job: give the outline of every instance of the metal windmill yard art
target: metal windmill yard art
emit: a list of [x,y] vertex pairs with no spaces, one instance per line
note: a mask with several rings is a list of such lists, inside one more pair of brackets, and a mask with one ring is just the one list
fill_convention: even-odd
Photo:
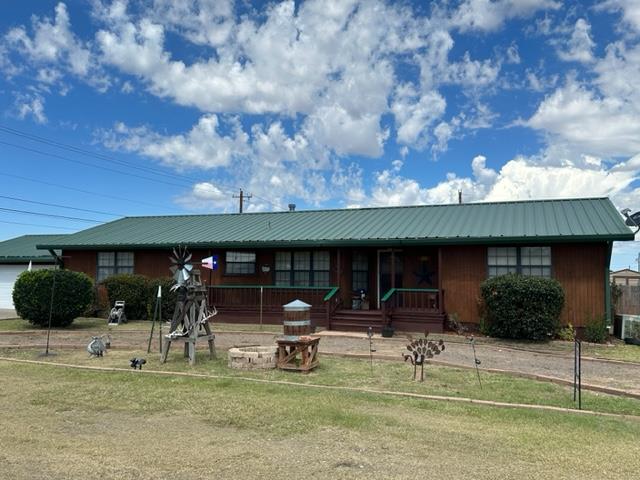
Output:
[[207,304],[206,286],[202,285],[200,278],[200,270],[194,269],[191,263],[192,255],[186,248],[173,248],[170,270],[176,283],[170,290],[177,291],[177,300],[170,327],[170,332],[165,337],[161,360],[163,364],[166,360],[172,341],[183,341],[185,345],[185,356],[188,356],[190,364],[195,364],[196,340],[205,336],[209,345],[210,358],[215,357],[214,336],[208,323],[210,319],[217,314],[216,308],[210,309]]
[[172,263],[170,270],[176,283],[174,289],[178,288],[188,282],[189,279],[193,270],[193,265],[191,264],[192,254],[188,252],[186,248],[178,247],[173,249],[173,256],[169,258]]
[[413,374],[413,380],[416,380],[417,372],[417,367],[420,366],[421,372],[420,381],[424,381],[424,364],[427,359],[430,359],[444,351],[445,349],[444,341],[441,339],[437,342],[432,341],[427,339],[428,335],[426,331],[425,337],[411,342],[406,348],[410,353],[403,354],[405,362],[409,360],[414,367]]

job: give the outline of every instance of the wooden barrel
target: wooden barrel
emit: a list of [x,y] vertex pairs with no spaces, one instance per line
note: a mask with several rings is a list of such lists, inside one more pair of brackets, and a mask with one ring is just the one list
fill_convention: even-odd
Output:
[[299,301],[296,301],[284,306],[283,318],[283,325],[284,335],[291,336],[296,336],[307,335],[311,333],[310,306]]

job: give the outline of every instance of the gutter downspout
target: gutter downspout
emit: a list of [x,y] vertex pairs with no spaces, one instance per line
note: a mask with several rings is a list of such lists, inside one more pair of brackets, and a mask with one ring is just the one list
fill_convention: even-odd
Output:
[[605,271],[604,269],[605,293],[605,310],[606,308],[605,317],[608,325],[612,325],[611,310],[611,296],[610,273],[610,264],[612,253],[612,248],[613,242],[606,242]]

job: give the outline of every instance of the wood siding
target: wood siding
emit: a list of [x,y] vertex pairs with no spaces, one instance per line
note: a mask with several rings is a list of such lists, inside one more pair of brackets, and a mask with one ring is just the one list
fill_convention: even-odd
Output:
[[584,327],[588,319],[592,317],[602,317],[605,313],[605,271],[609,272],[605,265],[606,253],[606,244],[559,244],[552,246],[552,260],[553,276],[562,284],[565,294],[565,306],[561,315],[561,322],[565,325],[568,321],[575,327]]
[[[565,293],[565,306],[561,314],[561,324],[570,322],[574,327],[584,327],[588,318],[602,316],[605,312],[605,286],[604,281],[606,246],[602,244],[552,244],[552,265],[553,275],[561,284]],[[442,251],[442,263],[441,270],[445,309],[448,314],[456,313],[461,321],[469,323],[479,323],[480,315],[478,304],[481,283],[487,278],[487,246],[443,246]]]
[[444,304],[447,314],[457,314],[460,321],[467,323],[479,323],[479,314],[478,301],[480,294],[480,284],[487,278],[487,246],[443,246],[442,248],[441,283],[444,294]]

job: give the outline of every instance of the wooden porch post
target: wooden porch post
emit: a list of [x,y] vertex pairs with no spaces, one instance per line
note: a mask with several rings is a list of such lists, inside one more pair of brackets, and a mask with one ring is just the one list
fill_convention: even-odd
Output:
[[395,252],[392,248],[391,253],[391,260],[390,258],[391,264],[391,269],[390,267],[391,275],[391,288],[395,288]]
[[438,279],[438,307],[440,314],[444,313],[444,302],[442,286],[442,247],[438,247],[438,273],[437,271]]

